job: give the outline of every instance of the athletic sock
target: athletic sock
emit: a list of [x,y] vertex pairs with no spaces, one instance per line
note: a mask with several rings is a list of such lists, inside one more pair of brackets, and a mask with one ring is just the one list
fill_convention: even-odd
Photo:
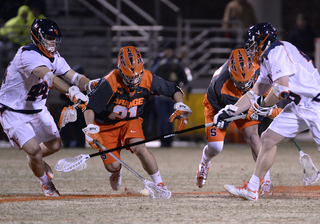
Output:
[[261,181],[259,177],[253,174],[250,180],[247,185],[247,188],[251,190],[252,191],[258,191],[260,186]]
[[206,145],[203,150],[202,158],[202,162],[206,165],[208,165],[210,162],[212,158],[210,158],[206,155],[205,151],[207,150],[208,146],[209,145]]
[[155,174],[151,175],[150,176],[156,185],[158,185],[158,184],[163,182],[162,179],[161,174],[160,176],[160,171],[156,172]]
[[270,172],[271,171],[267,171],[267,172],[263,180],[266,181],[270,181],[271,183]]
[[46,184],[51,181],[47,175],[46,174],[45,172],[44,175],[41,177],[37,177],[39,180],[41,184],[41,185]]

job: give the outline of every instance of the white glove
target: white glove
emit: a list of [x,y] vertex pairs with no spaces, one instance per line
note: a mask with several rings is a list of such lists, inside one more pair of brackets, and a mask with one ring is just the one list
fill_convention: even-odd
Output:
[[[273,109],[277,108],[277,105],[275,105],[268,107],[264,107],[260,106],[264,98],[263,96],[259,96],[256,100],[254,104],[252,106],[253,111],[254,109],[254,113],[250,116],[260,116],[264,117],[268,116],[272,116],[273,112]],[[253,119],[251,120],[255,120],[257,119]]]
[[85,134],[85,138],[87,143],[89,143],[92,148],[96,149],[98,148],[93,141],[96,140],[98,140],[102,145],[103,143],[103,141],[99,133],[100,131],[100,127],[96,125],[92,124],[89,124],[87,127],[82,129],[82,130]]
[[87,92],[88,93],[92,91],[100,81],[102,79],[100,78],[92,80],[90,82],[86,84],[84,88]]
[[174,106],[175,112],[170,116],[169,121],[169,122],[173,122],[175,118],[178,118],[179,120],[177,124],[177,131],[180,131],[185,129],[188,121],[188,116],[192,114],[192,112],[190,108],[188,106],[181,102],[178,102],[174,104]]
[[79,101],[84,103],[88,101],[88,97],[81,92],[77,86],[73,86],[68,89],[68,93],[66,94],[69,98],[69,99],[75,103],[78,103]]
[[238,107],[233,105],[227,105],[219,111],[214,117],[214,118],[213,122],[215,127],[219,129],[226,129],[230,123],[224,120],[233,116],[232,112],[233,113],[235,113],[237,111]]

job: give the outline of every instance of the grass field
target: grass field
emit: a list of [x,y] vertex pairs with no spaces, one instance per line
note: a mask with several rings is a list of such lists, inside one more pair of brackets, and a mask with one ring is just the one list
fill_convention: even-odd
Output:
[[[149,148],[157,159],[164,182],[172,192],[172,197],[167,200],[157,200],[142,196],[138,193],[144,186],[142,182],[127,170],[123,170],[123,178],[122,185],[119,191],[113,191],[109,184],[108,174],[104,169],[99,157],[90,158],[87,162],[87,169],[79,172],[61,173],[55,172],[54,183],[62,196],[58,198],[46,198],[42,194],[38,180],[34,177],[27,164],[26,154],[13,149],[0,149],[0,223],[166,223],[318,223],[320,218],[319,208],[320,204],[320,188],[319,183],[312,186],[304,186],[302,179],[302,167],[299,162],[299,154],[293,143],[289,141],[279,146],[276,160],[271,170],[271,177],[276,190],[273,197],[261,197],[257,202],[249,202],[229,195],[223,188],[223,184],[231,184],[240,185],[249,180],[253,172],[254,164],[249,148],[244,144],[227,144],[221,154],[212,160],[213,164],[209,172],[208,181],[204,188],[200,189],[195,185],[194,177],[202,151],[202,147],[182,148]],[[63,149],[45,160],[53,169],[58,160],[68,157],[74,157],[78,155],[94,153],[94,149]],[[148,180],[150,179],[135,156],[126,150],[121,152],[123,161]],[[320,168],[320,156],[313,143],[300,143],[303,150],[311,156],[315,165]]]

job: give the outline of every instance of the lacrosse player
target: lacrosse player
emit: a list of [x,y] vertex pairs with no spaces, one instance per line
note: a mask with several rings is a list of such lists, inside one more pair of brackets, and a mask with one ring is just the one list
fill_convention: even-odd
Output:
[[[228,62],[227,61],[214,73],[203,102],[205,109],[205,123],[213,122],[214,116],[223,108],[227,105],[232,105],[237,102],[242,95],[248,92],[256,81],[259,75],[259,65],[253,62],[244,49],[236,49],[231,52]],[[195,177],[196,184],[200,189],[205,185],[212,158],[218,155],[222,151],[226,134],[226,129],[217,129],[214,127],[208,127],[205,129],[206,133],[207,145],[204,147],[202,156]],[[247,118],[234,121],[238,129],[242,131],[245,140],[252,150],[253,159],[256,161],[260,146],[260,138],[258,132],[259,120]],[[265,176],[261,190],[261,194],[269,195],[273,195],[273,186],[270,177],[270,172],[268,171]],[[227,126],[230,124],[225,121],[223,125]]]
[[[145,69],[144,68],[143,59],[138,49],[132,46],[126,46],[121,49],[118,56],[117,68],[101,79],[101,81],[93,91],[84,114],[87,125],[83,130],[86,136],[86,141],[94,148],[99,148],[94,144],[93,140],[97,140],[108,149],[110,149],[144,140],[145,139],[142,128],[142,118],[143,108],[150,95],[164,95],[171,98],[175,102],[174,107],[175,111],[169,119],[171,123],[175,118],[179,119],[177,126],[177,131],[185,129],[189,116],[192,112],[188,106],[184,104],[184,96],[182,90],[172,82],[167,81]],[[150,176],[156,185],[163,190],[168,191],[162,180],[156,161],[150,151],[146,148],[145,144],[127,148],[139,158],[144,169]],[[106,169],[110,174],[109,180],[113,190],[117,190],[120,188],[122,179],[122,167],[120,163],[110,156],[106,155],[101,156]],[[111,152],[120,159],[120,151]]]
[[[273,109],[273,106],[282,99],[288,99],[292,100],[273,121],[261,137],[261,147],[258,156],[253,174],[249,182],[246,183],[244,187],[236,187],[232,185],[225,185],[226,190],[233,195],[241,197],[245,199],[255,201],[259,198],[258,190],[262,180],[266,173],[271,167],[275,159],[277,147],[275,146],[286,138],[293,138],[300,132],[310,129],[313,135],[315,141],[318,145],[318,150],[320,150],[320,77],[319,73],[311,59],[289,42],[277,40],[277,32],[271,23],[261,23],[249,28],[245,37],[244,46],[247,51],[260,62],[260,75],[254,87],[249,91],[233,106],[228,105],[224,108],[213,118],[215,122],[222,123],[224,118],[243,112],[251,107],[260,116],[269,116]],[[270,87],[272,89],[266,98],[262,97]]]
[[[85,90],[85,84],[87,89],[90,80],[83,75],[79,74],[72,70],[65,60],[57,51],[62,35],[57,25],[54,21],[47,19],[35,19],[32,25],[30,32],[33,43],[19,48],[15,56],[7,67],[2,83],[0,91],[1,124],[5,133],[13,146],[27,153],[28,161],[30,167],[35,176],[39,179],[44,196],[59,196],[59,192],[55,188],[51,180],[53,177],[53,173],[49,165],[43,161],[43,157],[48,156],[60,150],[61,146],[61,141],[59,132],[53,118],[45,106],[49,91],[53,88],[67,95],[72,101],[76,102],[80,101],[85,103],[87,98],[80,90]],[[71,88],[62,78],[75,85]]]

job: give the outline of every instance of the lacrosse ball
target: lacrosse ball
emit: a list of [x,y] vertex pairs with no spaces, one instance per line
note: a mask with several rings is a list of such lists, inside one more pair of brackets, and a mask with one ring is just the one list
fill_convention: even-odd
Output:
[[145,188],[141,190],[140,193],[141,194],[144,196],[149,196],[149,190]]

